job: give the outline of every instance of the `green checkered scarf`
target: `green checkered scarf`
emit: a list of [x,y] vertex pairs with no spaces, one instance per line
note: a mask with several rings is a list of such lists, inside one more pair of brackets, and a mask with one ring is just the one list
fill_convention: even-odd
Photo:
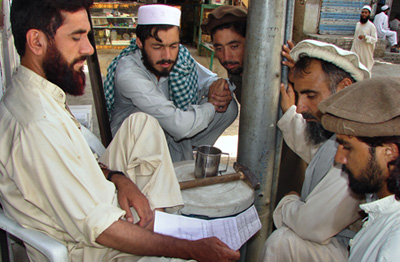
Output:
[[[197,103],[197,98],[198,80],[197,69],[195,60],[191,57],[190,52],[183,45],[179,45],[179,51],[177,61],[169,75],[169,95],[175,106],[183,110],[187,110],[190,105]],[[121,58],[128,55],[138,49],[136,42],[136,38],[132,38],[130,45],[126,48],[116,57],[112,61],[107,70],[107,76],[104,82],[104,91],[107,109],[109,116],[114,107],[114,84],[115,70]]]

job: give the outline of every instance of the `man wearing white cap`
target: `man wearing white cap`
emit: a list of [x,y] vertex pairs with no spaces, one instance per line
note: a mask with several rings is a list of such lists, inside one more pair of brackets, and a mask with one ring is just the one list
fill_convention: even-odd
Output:
[[[281,107],[284,114],[278,123],[285,141],[292,150],[308,163],[300,196],[297,192],[289,192],[278,204],[273,214],[274,223],[277,228],[268,238],[263,251],[260,255],[260,261],[280,261],[284,262],[295,261],[315,262],[320,261],[347,261],[349,240],[356,233],[348,227],[359,219],[358,208],[360,199],[349,191],[347,177],[341,173],[341,166],[334,166],[334,158],[337,146],[334,134],[323,129],[320,123],[321,112],[316,108],[320,102],[354,82],[370,77],[369,71],[360,63],[357,55],[353,52],[341,49],[334,45],[313,40],[304,40],[294,47],[287,58],[295,64],[290,75],[290,83],[287,91],[282,83],[281,88]],[[298,98],[295,106],[295,92]]]
[[390,47],[390,51],[393,52],[398,53],[397,48],[396,50],[397,42],[397,33],[389,29],[389,23],[387,14],[390,8],[388,5],[385,5],[381,7],[381,11],[379,14],[375,15],[374,22],[374,23],[376,27],[378,38],[383,40],[387,39],[389,41]]
[[163,5],[146,5],[139,8],[138,17],[138,25],[136,30],[137,38],[131,41],[131,45],[115,58],[108,69],[108,74],[104,85],[106,98],[111,119],[111,126],[113,134],[118,130],[124,119],[133,113],[144,112],[153,116],[157,119],[164,130],[173,162],[193,159],[193,147],[204,144],[213,145],[222,132],[233,122],[237,115],[238,109],[237,103],[232,98],[232,91],[235,87],[229,85],[226,81],[199,64],[192,58],[188,50],[180,44],[179,30],[180,16],[180,10],[174,7]]
[[375,44],[377,41],[377,37],[376,28],[374,24],[369,20],[371,12],[371,6],[365,5],[362,9],[359,22],[357,22],[351,51],[355,52],[359,56],[361,63],[365,65],[370,71],[374,64],[374,58],[373,56],[375,48]]

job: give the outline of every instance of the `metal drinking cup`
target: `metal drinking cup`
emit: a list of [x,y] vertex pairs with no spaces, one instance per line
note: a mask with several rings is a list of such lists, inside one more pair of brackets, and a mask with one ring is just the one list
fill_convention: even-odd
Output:
[[[224,153],[219,149],[215,147],[208,145],[202,145],[197,148],[195,165],[194,176],[197,178],[203,178],[208,177],[217,176],[218,172],[226,172],[229,164],[229,153]],[[225,170],[219,170],[220,159],[222,154],[228,155],[228,159]]]

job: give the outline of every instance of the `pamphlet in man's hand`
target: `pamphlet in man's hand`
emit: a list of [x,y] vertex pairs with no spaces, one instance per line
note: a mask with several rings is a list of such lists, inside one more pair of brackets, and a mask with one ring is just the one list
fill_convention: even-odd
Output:
[[161,234],[167,235],[182,239],[195,240],[203,238],[215,236],[234,250],[239,250],[242,245],[256,233],[261,229],[261,223],[254,205],[245,211],[234,217],[230,217],[217,219],[208,220],[200,219],[178,215],[174,215],[163,212],[156,211],[154,228],[154,232]]

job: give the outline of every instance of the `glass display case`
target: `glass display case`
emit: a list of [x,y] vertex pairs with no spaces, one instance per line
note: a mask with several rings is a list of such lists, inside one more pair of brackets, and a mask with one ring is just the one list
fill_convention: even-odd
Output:
[[90,11],[95,40],[97,49],[122,49],[129,45],[130,40],[135,37],[136,24],[138,9],[143,4],[135,2],[95,2]]

